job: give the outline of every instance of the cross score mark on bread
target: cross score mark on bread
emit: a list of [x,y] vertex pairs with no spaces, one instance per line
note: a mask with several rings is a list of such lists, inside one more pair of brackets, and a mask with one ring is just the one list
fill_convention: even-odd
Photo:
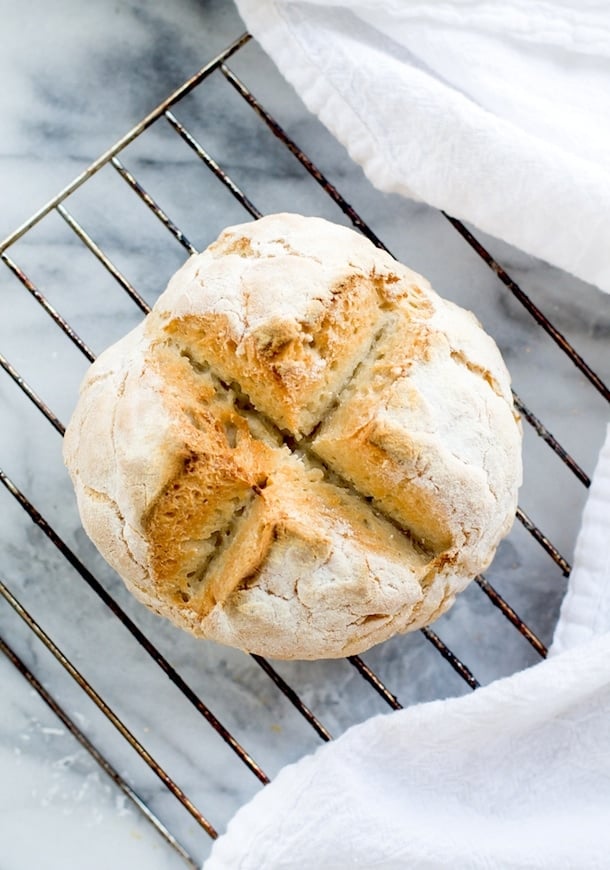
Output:
[[172,279],[145,322],[99,358],[88,373],[65,442],[65,458],[73,478],[84,527],[101,552],[143,602],[191,632],[279,659],[333,657],[361,652],[394,633],[422,627],[444,612],[472,577],[486,567],[513,520],[521,474],[520,427],[513,408],[508,374],[496,347],[471,314],[438,297],[425,280],[352,231],[313,217],[275,215],[227,230],[204,253],[191,257]]

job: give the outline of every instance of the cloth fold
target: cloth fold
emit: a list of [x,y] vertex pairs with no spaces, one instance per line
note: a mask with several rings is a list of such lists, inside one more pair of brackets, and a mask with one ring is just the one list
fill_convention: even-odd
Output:
[[432,3],[397,0],[238,0],[237,5],[248,27],[307,105],[342,143],[378,188],[424,201],[610,292],[610,261],[606,254],[610,223],[610,5],[599,0],[509,0],[444,0]]
[[610,432],[600,457],[577,546],[575,564],[553,644],[562,651],[534,667],[459,698],[433,702],[370,719],[282,771],[277,778],[234,816],[225,833],[215,844],[204,870],[295,870],[300,867],[339,870],[352,867],[419,870],[497,868],[606,870],[610,851],[610,531]]
[[562,605],[550,652],[554,655],[610,630],[610,428],[601,450],[592,485],[584,510],[582,524],[575,548],[575,564]]

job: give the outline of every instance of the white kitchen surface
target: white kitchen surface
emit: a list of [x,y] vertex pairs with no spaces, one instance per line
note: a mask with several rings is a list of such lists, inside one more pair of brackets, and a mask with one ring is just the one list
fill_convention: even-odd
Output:
[[[4,238],[182,82],[244,30],[231,3],[215,0],[91,2],[32,0],[25,4],[3,4],[0,31],[0,238]],[[515,390],[588,473],[592,472],[608,414],[603,399],[437,211],[375,191],[343,150],[307,111],[253,42],[228,62],[399,259],[426,275],[440,293],[472,309],[497,340],[513,376]],[[261,784],[173,685],[4,488],[0,487],[1,579],[219,832]],[[103,772],[6,659],[0,655],[0,867],[5,870],[29,868],[175,868],[184,863]],[[321,743],[317,735],[251,658],[239,652],[190,638],[136,603],[90,545],[80,527],[70,484],[61,460],[61,438],[5,373],[0,371],[0,466],[269,776]],[[217,72],[172,110],[262,212],[289,210],[348,220]],[[51,214],[7,251],[96,354],[138,322],[142,314],[57,214]],[[109,165],[69,199],[65,205],[150,304],[187,254]],[[199,862],[206,856],[211,841],[8,606],[0,600],[0,633],[100,750]],[[121,155],[121,159],[198,249],[205,246],[227,225],[247,219],[248,215],[162,118]],[[0,264],[0,350],[65,424],[88,363],[4,264]],[[485,245],[606,381],[610,375],[610,300],[596,289],[489,238]],[[474,584],[433,628],[483,683],[533,664],[538,655]],[[518,523],[485,575],[545,643],[549,644],[566,584],[560,569]],[[520,505],[570,561],[586,490],[526,423],[525,478]],[[388,707],[348,662],[277,663],[277,669],[333,735]],[[405,705],[471,691],[421,633],[394,639],[362,656]]]

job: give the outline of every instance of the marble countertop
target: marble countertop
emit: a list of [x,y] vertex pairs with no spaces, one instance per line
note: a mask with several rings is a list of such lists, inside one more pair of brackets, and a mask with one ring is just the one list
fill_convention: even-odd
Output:
[[[240,34],[244,28],[230,2],[117,2],[33,1],[6,11],[1,32],[0,239],[7,236],[174,89]],[[473,310],[500,345],[512,374],[515,390],[590,475],[603,438],[607,410],[601,397],[437,211],[375,191],[343,150],[306,110],[253,41],[228,62],[396,255],[429,278],[440,293]],[[0,487],[2,580],[219,832],[235,810],[262,786],[163,673],[4,487]],[[0,656],[0,864],[4,870],[31,868],[181,867],[183,861],[108,777],[4,656]],[[3,371],[0,375],[0,464],[67,544],[269,776],[321,743],[318,736],[250,657],[187,636],[138,605],[84,537],[61,458],[61,437]],[[293,210],[346,222],[346,218],[220,75],[216,72],[173,110],[262,212]],[[142,314],[56,212],[52,213],[7,251],[96,354],[136,324]],[[76,723],[199,863],[209,853],[209,838],[4,601],[0,601],[0,633]],[[184,251],[109,165],[68,199],[67,208],[144,298],[152,303],[185,256]],[[213,240],[224,226],[247,219],[244,210],[162,118],[121,154],[121,159],[199,249]],[[87,361],[3,264],[0,273],[0,349],[63,423],[68,420]],[[594,289],[493,239],[483,242],[600,375],[609,377],[610,300]],[[433,629],[484,683],[533,664],[538,656],[474,583]],[[549,644],[566,584],[562,571],[517,523],[486,576],[545,643]],[[525,426],[525,480],[520,504],[569,562],[587,491],[529,426]],[[348,662],[277,663],[277,669],[334,736],[388,707]],[[363,657],[405,705],[471,691],[420,632],[382,644]]]

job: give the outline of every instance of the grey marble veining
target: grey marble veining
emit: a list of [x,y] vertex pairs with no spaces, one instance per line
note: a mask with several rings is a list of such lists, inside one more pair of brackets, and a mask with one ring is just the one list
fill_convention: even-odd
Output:
[[[50,4],[38,1],[5,9],[1,36],[0,237],[7,235],[178,85],[244,30],[231,3],[187,0],[80,4],[73,0]],[[375,191],[342,149],[305,109],[255,44],[248,44],[229,63],[398,257],[429,277],[439,292],[474,310],[504,352],[517,392],[590,475],[607,419],[604,402],[440,214],[426,207]],[[234,812],[261,785],[177,690],[4,488],[0,488],[2,577],[36,619],[219,831]],[[3,656],[0,660],[0,864],[4,870],[33,867],[180,867],[183,862],[138,814]],[[71,488],[61,462],[61,437],[4,374],[0,373],[0,464],[75,553],[270,776],[322,742],[249,656],[186,636],[136,604],[81,531]],[[175,108],[175,112],[261,211],[294,210],[346,222],[343,215],[217,72]],[[10,248],[11,255],[96,354],[127,331],[143,315],[55,213]],[[66,206],[150,304],[186,254],[109,166],[71,197]],[[122,153],[121,159],[199,249],[211,241],[225,225],[248,219],[242,208],[162,119]],[[6,604],[0,601],[0,631],[83,730],[199,861],[207,854],[210,841]],[[65,424],[69,417],[87,361],[3,265],[0,274],[0,349]],[[601,376],[609,377],[610,300],[594,289],[493,239],[482,240]],[[433,628],[484,683],[535,663],[536,654],[474,584]],[[486,575],[545,643],[550,641],[566,582],[559,569],[517,523]],[[586,490],[526,425],[524,484],[520,503],[569,561],[572,555]],[[277,664],[277,668],[333,735],[387,708],[347,661]],[[405,705],[470,691],[420,633],[391,640],[363,656]]]

